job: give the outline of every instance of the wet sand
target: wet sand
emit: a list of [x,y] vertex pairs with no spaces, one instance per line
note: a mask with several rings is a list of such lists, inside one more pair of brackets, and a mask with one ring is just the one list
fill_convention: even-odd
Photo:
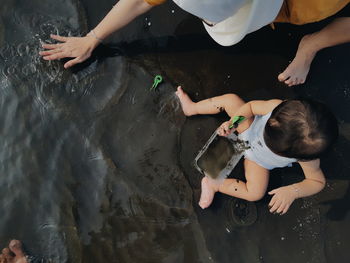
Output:
[[[1,197],[0,244],[5,246],[11,237],[21,239],[30,253],[55,262],[242,262],[318,262],[347,262],[350,225],[349,210],[349,176],[350,130],[349,43],[320,52],[314,61],[306,84],[293,88],[286,87],[277,81],[277,76],[293,57],[298,41],[303,34],[321,27],[322,23],[299,27],[288,25],[276,25],[275,31],[268,27],[250,35],[234,47],[224,48],[215,44],[206,33],[197,19],[181,11],[171,2],[155,9],[109,39],[112,49],[101,47],[87,63],[72,70],[64,70],[61,62],[45,62],[38,57],[39,41],[47,39],[49,33],[85,32],[99,20],[114,2],[70,1],[43,3],[6,0],[0,11],[0,41],[1,145]],[[178,83],[196,100],[231,92],[239,94],[244,100],[310,96],[327,103],[339,119],[341,135],[338,142],[329,154],[322,159],[322,166],[328,178],[326,189],[313,197],[297,200],[285,216],[270,215],[267,208],[269,196],[256,203],[258,218],[251,226],[237,226],[228,216],[227,210],[232,198],[217,193],[211,207],[202,211],[198,205],[201,175],[195,170],[192,163],[196,155],[218,125],[227,118],[223,115],[184,118],[174,92]],[[297,166],[287,169],[277,169],[272,172],[269,189],[301,180],[301,169]],[[164,81],[155,92],[148,91],[156,74],[162,74]],[[234,169],[234,176],[243,177],[242,166]]]

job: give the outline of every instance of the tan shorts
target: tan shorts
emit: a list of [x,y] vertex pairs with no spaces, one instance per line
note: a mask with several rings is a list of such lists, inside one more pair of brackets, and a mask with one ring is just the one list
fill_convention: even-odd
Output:
[[335,14],[347,5],[350,1],[350,0],[285,0],[279,13],[277,17],[274,22],[284,22],[299,25],[309,23],[316,22],[324,19]]

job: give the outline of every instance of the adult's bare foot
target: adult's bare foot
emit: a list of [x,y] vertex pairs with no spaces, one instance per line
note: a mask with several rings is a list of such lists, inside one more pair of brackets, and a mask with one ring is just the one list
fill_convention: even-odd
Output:
[[183,111],[186,116],[189,116],[197,114],[195,107],[195,104],[186,93],[182,90],[181,86],[180,85],[177,89],[177,90],[175,93],[178,97],[180,101],[182,108]]
[[28,263],[28,261],[26,255],[23,250],[21,241],[17,240],[11,240],[9,244],[9,248],[10,250],[15,256],[12,261],[9,262],[13,263]]
[[201,183],[201,194],[200,198],[199,205],[202,209],[204,209],[210,206],[213,200],[215,194],[218,190],[217,188],[210,180],[206,175],[202,180]]
[[278,80],[285,83],[289,86],[299,85],[304,83],[306,79],[312,62],[317,52],[316,46],[318,44],[313,42],[314,38],[312,34],[306,35],[300,41],[296,55],[292,62],[289,65],[282,73],[278,75]]
[[13,256],[11,253],[11,252],[8,248],[4,248],[2,251],[1,257],[1,261],[0,262],[3,263],[9,263],[13,262],[14,257]]

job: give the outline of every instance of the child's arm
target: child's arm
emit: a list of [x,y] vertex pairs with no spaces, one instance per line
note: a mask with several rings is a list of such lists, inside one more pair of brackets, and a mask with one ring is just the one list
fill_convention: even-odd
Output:
[[[248,118],[252,117],[256,115],[264,115],[270,112],[282,102],[282,100],[277,99],[273,99],[271,100],[266,100],[268,101],[260,100],[256,100],[248,102],[238,109],[234,116],[244,116]],[[229,116],[232,117],[234,117],[233,116]]]
[[320,167],[320,159],[306,162],[299,162],[300,165],[305,175],[305,179],[301,182],[286,186],[275,189],[268,193],[273,196],[269,204],[270,208],[270,212],[275,212],[283,214],[286,213],[293,201],[298,198],[309,196],[315,194],[319,192],[324,188],[326,181],[323,173]]
[[84,37],[66,37],[55,35],[51,35],[51,38],[60,41],[60,43],[54,44],[43,44],[42,46],[45,50],[38,53],[46,60],[55,60],[65,58],[72,58],[64,64],[64,68],[68,68],[76,64],[84,61],[91,56],[92,51],[108,36],[114,32],[117,31],[125,26],[138,16],[146,12],[153,7],[144,0],[120,0],[115,5],[97,26],[88,34]]
[[[232,115],[230,120],[225,122],[220,126],[218,130],[218,134],[221,136],[225,136],[229,135],[232,131],[233,130],[228,127],[231,125],[232,118],[235,116],[243,116],[248,119],[251,118],[256,115],[264,115],[270,112],[283,101],[278,99],[272,99],[274,100],[269,100],[265,101],[261,100],[256,100],[246,103],[241,107]],[[248,127],[244,127],[243,122],[241,126],[244,130]]]

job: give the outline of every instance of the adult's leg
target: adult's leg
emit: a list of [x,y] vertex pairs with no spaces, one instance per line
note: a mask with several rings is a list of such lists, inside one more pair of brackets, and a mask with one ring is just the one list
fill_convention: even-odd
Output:
[[297,85],[304,83],[306,79],[312,62],[317,52],[322,49],[344,43],[350,42],[350,17],[342,17],[336,19],[324,28],[318,32],[304,36],[300,42],[297,52],[295,57],[288,67],[278,76],[279,81],[284,82],[289,86]]
[[204,177],[202,180],[202,189],[199,205],[202,209],[209,207],[214,197],[215,193],[219,191],[220,192],[232,196],[250,201],[256,201],[261,199],[264,195],[266,191],[268,183],[269,177],[269,171],[266,169],[258,165],[254,162],[245,158],[244,163],[246,182],[236,179],[225,179],[221,185],[217,185],[213,180],[208,177]]
[[188,95],[188,94],[183,91],[181,87],[178,87],[176,93],[180,101],[183,111],[186,116],[190,116],[200,114],[216,114],[220,112],[225,111],[229,116],[233,116],[236,111],[245,103],[241,98],[234,94],[227,94],[211,98],[197,102],[193,102]]

